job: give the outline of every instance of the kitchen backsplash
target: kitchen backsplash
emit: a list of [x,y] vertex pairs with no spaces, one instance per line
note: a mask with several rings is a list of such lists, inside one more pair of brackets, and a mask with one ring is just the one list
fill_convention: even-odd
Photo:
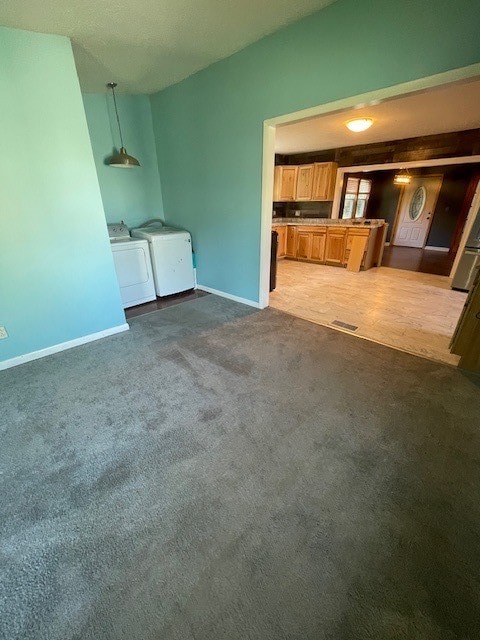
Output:
[[331,217],[332,209],[332,202],[298,202],[294,203],[282,202],[273,204],[273,217],[299,217],[308,218],[312,217],[319,218],[327,218]]

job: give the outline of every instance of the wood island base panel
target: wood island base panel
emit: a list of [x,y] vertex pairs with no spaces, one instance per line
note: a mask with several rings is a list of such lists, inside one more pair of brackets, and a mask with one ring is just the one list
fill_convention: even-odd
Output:
[[348,268],[353,271],[366,270],[381,264],[388,225],[383,223],[372,227],[364,225],[328,224],[324,225],[310,224],[287,224],[277,223],[272,227],[278,234],[278,259],[286,258],[295,260]]

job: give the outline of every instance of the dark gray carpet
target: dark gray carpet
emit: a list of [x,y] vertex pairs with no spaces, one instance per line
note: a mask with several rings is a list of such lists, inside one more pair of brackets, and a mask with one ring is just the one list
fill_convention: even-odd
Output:
[[453,369],[370,343],[270,310],[260,312],[210,296],[132,320],[131,331],[1,373],[1,517],[0,638],[11,640],[311,640],[471,640],[480,638],[480,438],[478,382]]

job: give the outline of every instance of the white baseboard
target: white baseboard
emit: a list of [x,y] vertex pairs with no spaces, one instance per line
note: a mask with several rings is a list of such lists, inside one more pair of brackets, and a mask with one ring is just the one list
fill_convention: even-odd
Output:
[[197,289],[228,299],[250,306],[257,308],[261,308],[260,304],[259,302],[237,296],[206,286],[197,283]]
[[426,245],[424,248],[428,250],[431,250],[443,252],[448,252],[449,250],[449,248],[441,247]]
[[32,352],[9,359],[0,362],[0,371],[31,361],[65,350],[109,336],[129,330],[128,322],[124,324],[78,338],[36,351]]

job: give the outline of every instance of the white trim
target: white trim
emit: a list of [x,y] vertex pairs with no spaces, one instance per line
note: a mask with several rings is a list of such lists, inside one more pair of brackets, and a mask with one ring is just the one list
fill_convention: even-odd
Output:
[[0,362],[0,371],[23,364],[27,362],[35,360],[78,346],[101,339],[105,337],[129,330],[128,322],[124,324],[78,338],[25,354],[6,360]]
[[201,284],[197,284],[197,289],[231,300],[250,306],[257,308],[262,308],[259,302],[254,301],[221,291]]
[[449,276],[453,281],[460,260],[463,255],[467,240],[469,236],[475,221],[480,214],[480,179],[477,184],[476,188],[464,226],[463,231],[452,268],[450,272]]
[[259,299],[261,308],[268,305],[269,295],[269,289],[270,249],[271,237],[268,230],[271,225],[272,209],[273,180],[275,149],[275,127],[281,125],[337,111],[349,110],[357,106],[375,101],[388,99],[468,79],[480,75],[480,63],[470,65],[370,92],[327,103],[307,109],[265,120],[263,128],[263,155],[261,225],[261,232],[259,288]]
[[426,245],[424,248],[424,249],[429,250],[443,252],[449,252],[449,248],[445,247],[441,247],[435,246]]
[[260,263],[259,286],[259,308],[264,308],[268,306],[269,302],[269,291],[271,248],[272,214],[273,206],[274,159],[275,133],[275,127],[269,125],[264,122],[263,131],[263,144],[264,148],[262,164],[262,199],[260,239]]

